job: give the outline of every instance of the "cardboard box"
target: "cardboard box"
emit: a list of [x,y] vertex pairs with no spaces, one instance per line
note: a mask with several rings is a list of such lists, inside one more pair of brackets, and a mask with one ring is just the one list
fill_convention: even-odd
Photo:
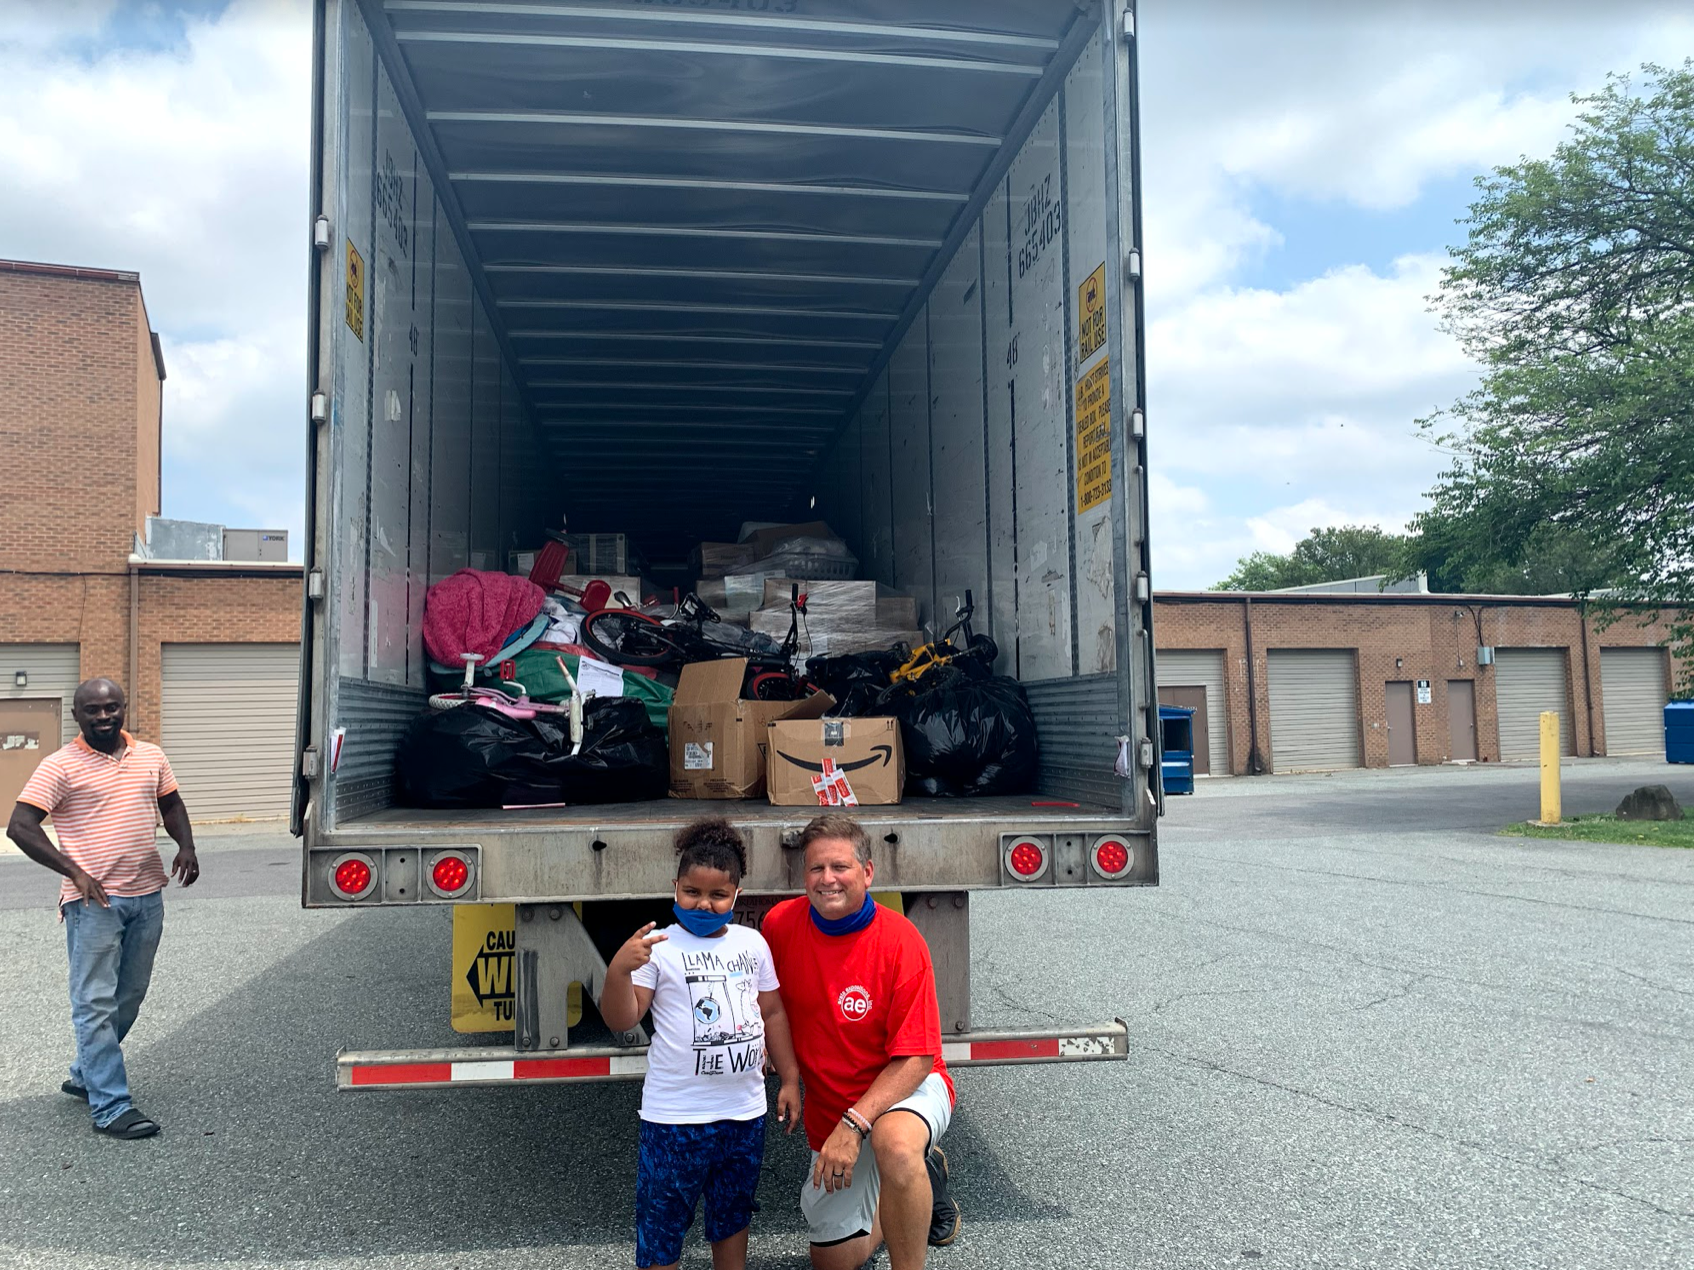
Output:
[[775,805],[812,807],[834,805],[827,794],[820,795],[817,785],[832,776],[837,790],[849,794],[843,805],[891,805],[901,803],[906,771],[898,720],[890,718],[790,718],[769,724],[768,800]]
[[695,799],[743,799],[763,797],[766,789],[767,725],[792,718],[817,718],[836,704],[828,694],[819,694],[800,702],[757,702],[739,698],[747,662],[737,658],[688,664],[683,668],[668,719],[672,797]]
[[701,542],[694,550],[691,556],[691,564],[698,579],[719,579],[732,570],[754,563],[756,547],[749,543],[731,543]]

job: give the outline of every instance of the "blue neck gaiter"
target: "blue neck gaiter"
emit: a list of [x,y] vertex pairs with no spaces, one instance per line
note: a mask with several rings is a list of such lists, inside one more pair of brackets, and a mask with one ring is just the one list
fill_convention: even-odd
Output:
[[692,909],[673,903],[673,912],[677,920],[689,933],[699,937],[710,937],[717,934],[730,923],[733,917],[733,910],[721,914],[708,909]]
[[807,905],[814,925],[823,933],[834,936],[850,934],[866,929],[875,918],[878,906],[868,892],[862,907],[857,913],[838,919],[829,919],[822,917],[814,907]]

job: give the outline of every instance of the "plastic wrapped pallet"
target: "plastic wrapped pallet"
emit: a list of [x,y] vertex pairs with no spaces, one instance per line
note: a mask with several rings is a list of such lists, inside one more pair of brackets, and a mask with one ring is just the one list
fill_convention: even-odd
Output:
[[[800,627],[800,656],[805,657],[883,650],[900,641],[914,648],[926,641],[923,633],[917,630],[871,626],[860,628],[834,627],[809,618]],[[790,615],[785,607],[781,610],[759,610],[751,614],[749,621],[751,629],[768,634],[779,640],[786,638],[790,625]]]
[[793,588],[796,584],[807,597],[807,620],[813,627],[832,629],[844,628],[873,629],[877,627],[877,584],[872,581],[806,580],[770,578],[764,581],[760,607],[763,611],[781,615],[785,631]]
[[763,579],[731,578],[701,580],[696,589],[696,595],[724,619],[746,624],[750,613],[759,608],[763,599]]
[[762,603],[756,607],[786,612],[795,582],[807,596],[811,617],[844,626],[909,630],[919,627],[916,600],[882,584],[862,581],[842,581],[769,578],[764,581]]

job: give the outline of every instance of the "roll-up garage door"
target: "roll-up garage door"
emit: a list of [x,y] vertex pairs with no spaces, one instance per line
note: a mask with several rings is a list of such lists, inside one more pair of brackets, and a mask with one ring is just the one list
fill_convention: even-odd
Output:
[[1574,726],[1567,687],[1566,650],[1558,648],[1517,649],[1497,649],[1494,671],[1501,761],[1536,760],[1540,752],[1540,714],[1551,710],[1559,715],[1562,754],[1575,754]]
[[1321,771],[1361,767],[1361,739],[1354,653],[1350,650],[1272,650],[1267,654],[1271,724],[1272,767],[1276,772]]
[[289,810],[298,684],[298,644],[170,644],[163,647],[161,743],[177,777],[190,813],[195,819],[244,817],[256,819],[285,816]]
[[[1220,650],[1160,650],[1155,655],[1156,681],[1159,688],[1187,688],[1204,690],[1204,722],[1207,737],[1206,756],[1208,774],[1227,775],[1230,771],[1228,751],[1227,718],[1223,654]],[[1172,704],[1191,704],[1187,701],[1176,701]]]
[[1603,648],[1600,655],[1607,755],[1664,755],[1664,711],[1667,701],[1665,650],[1658,648]]

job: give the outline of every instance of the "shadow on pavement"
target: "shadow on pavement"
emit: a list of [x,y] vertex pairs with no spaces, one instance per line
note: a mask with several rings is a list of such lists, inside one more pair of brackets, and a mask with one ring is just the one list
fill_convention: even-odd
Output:
[[[336,1049],[476,1043],[447,1027],[447,924],[445,911],[376,910],[340,924],[155,1043],[133,1049],[128,1057],[140,1105],[166,1127],[159,1138],[130,1144],[93,1136],[83,1105],[55,1092],[10,1101],[0,1131],[11,1244],[27,1248],[175,1260],[233,1258],[276,1260],[378,1254],[400,1255],[562,1245],[631,1245],[638,1083],[397,1094],[337,1094],[332,1083]],[[946,1141],[970,1225],[1067,1216],[1067,1212],[1026,1196],[976,1131],[965,1106]],[[810,1160],[802,1137],[771,1132],[755,1234],[798,1235],[797,1188]],[[43,1089],[56,1090],[59,1072],[41,1072]]]

